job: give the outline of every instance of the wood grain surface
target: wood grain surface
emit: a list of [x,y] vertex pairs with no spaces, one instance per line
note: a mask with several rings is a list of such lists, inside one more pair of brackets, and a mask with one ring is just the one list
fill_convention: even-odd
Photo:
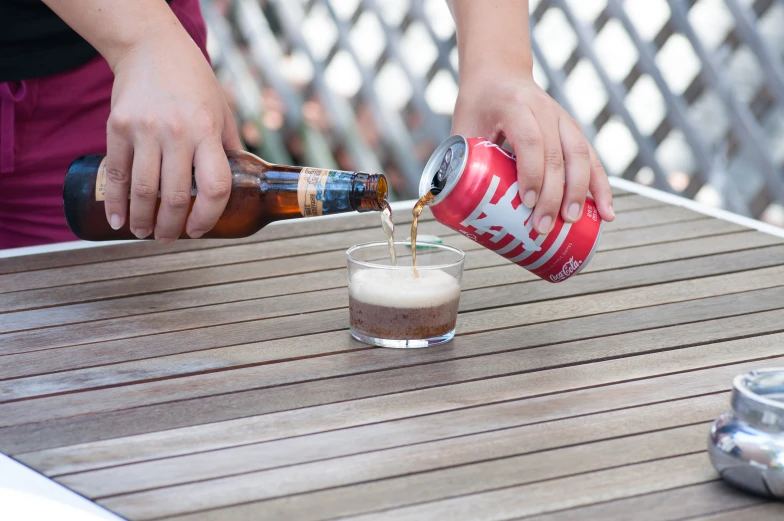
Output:
[[[581,274],[564,284],[549,284],[425,216],[420,229],[468,252],[455,341],[425,350],[377,350],[350,338],[344,249],[360,242],[383,240],[377,215],[367,214],[279,224],[240,241],[180,241],[168,248],[149,242],[0,259],[0,450],[130,520],[230,521],[249,520],[495,520],[574,521],[587,519],[653,521],[753,519],[763,521],[784,518],[784,507],[726,486],[711,467],[705,452],[709,423],[727,408],[732,377],[747,370],[784,365],[784,240],[651,199],[615,190],[616,222],[607,224],[596,256]],[[411,216],[398,212],[398,238],[406,239]]]

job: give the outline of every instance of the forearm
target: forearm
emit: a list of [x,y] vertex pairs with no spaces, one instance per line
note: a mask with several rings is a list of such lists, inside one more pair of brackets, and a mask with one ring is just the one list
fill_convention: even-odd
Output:
[[184,33],[184,29],[164,0],[43,0],[55,13],[94,47],[109,63],[112,68],[131,50],[145,39],[167,33]]
[[456,24],[459,61],[460,71],[481,69],[487,66],[501,66],[507,69],[519,69],[530,73],[532,69],[532,58],[530,41],[528,0],[448,0]]

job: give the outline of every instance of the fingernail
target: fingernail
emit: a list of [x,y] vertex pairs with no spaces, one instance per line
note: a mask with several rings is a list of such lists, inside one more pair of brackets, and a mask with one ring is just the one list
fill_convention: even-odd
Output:
[[151,232],[151,230],[145,229],[141,229],[137,228],[136,230],[135,228],[134,235],[139,239],[143,239],[147,237]]
[[186,231],[187,235],[191,238],[194,239],[198,239],[205,233],[200,231],[195,230],[193,231]]
[[548,216],[544,216],[546,217],[541,218],[539,222],[539,233],[543,235],[547,234],[551,231],[552,227],[552,218]]
[[614,219],[616,215],[614,211],[614,209],[612,205],[609,205],[608,207],[609,213],[612,219]]
[[526,207],[531,208],[535,206],[537,199],[537,195],[535,191],[531,190],[525,194],[523,201],[523,203]]
[[156,238],[157,242],[163,245],[167,245],[172,243],[176,240],[172,238]]
[[569,220],[573,221],[577,221],[579,219],[579,215],[580,207],[578,203],[572,203],[569,207],[567,212]]
[[121,217],[117,214],[112,214],[110,218],[110,225],[114,230],[118,230],[122,225],[122,221]]

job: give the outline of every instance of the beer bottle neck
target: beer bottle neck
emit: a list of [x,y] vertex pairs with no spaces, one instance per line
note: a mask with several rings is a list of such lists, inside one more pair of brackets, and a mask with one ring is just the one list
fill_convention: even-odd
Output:
[[386,203],[388,195],[388,188],[386,178],[381,174],[368,174],[360,172],[355,174],[351,188],[350,203],[353,210],[360,212],[381,211]]

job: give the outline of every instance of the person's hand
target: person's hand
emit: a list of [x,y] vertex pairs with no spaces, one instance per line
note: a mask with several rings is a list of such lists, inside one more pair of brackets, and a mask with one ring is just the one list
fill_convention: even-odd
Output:
[[595,199],[601,218],[611,222],[615,216],[612,206],[612,196],[606,173],[595,151],[583,134],[575,120],[534,82],[529,70],[485,64],[480,68],[461,72],[459,93],[454,115],[452,133],[472,137],[483,137],[501,146],[506,138],[517,157],[517,165],[521,198],[526,207],[535,208],[533,215],[534,226],[538,233],[545,234],[551,232],[558,211],[566,222],[574,222],[581,217],[588,189]]
[[[138,238],[145,238],[151,234],[162,243],[172,242],[180,236],[184,227],[190,237],[197,238],[211,229],[222,214],[230,195],[232,178],[224,150],[239,150],[241,146],[234,120],[217,81],[206,59],[187,33],[171,15],[165,24],[145,30],[144,36],[111,64],[115,74],[110,117],[107,126],[107,180],[105,200],[106,216],[113,228],[118,229],[129,219],[130,229]],[[191,176],[194,166],[198,195],[188,218],[191,203]],[[155,216],[159,188],[161,195],[159,212]]]

